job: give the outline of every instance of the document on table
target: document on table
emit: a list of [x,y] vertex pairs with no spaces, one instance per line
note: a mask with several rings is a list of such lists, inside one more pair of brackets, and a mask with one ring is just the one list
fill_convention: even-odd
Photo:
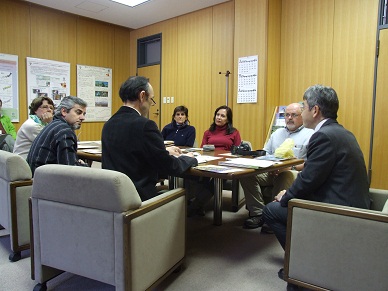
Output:
[[251,168],[255,169],[264,168],[272,166],[275,162],[273,161],[244,158],[236,158],[220,162],[219,165],[234,167]]
[[221,159],[221,157],[217,157],[204,155],[195,155],[194,157],[197,159],[198,163],[199,164],[208,162],[214,160]]
[[82,149],[87,149],[100,148],[101,146],[101,141],[80,141],[78,142],[78,146],[77,148],[81,150]]
[[82,149],[83,152],[93,154],[102,154],[102,150],[97,148],[93,149],[95,148],[89,148],[87,149]]
[[243,171],[242,169],[230,168],[231,167],[213,165],[204,165],[200,166],[194,167],[194,169],[205,171],[220,173],[229,173],[234,172]]

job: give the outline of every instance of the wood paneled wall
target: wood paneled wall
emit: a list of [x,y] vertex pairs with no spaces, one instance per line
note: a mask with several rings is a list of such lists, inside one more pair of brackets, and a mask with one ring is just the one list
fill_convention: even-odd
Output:
[[[253,104],[237,104],[236,99],[238,93],[234,92],[235,99],[233,103],[234,124],[239,129],[242,139],[250,141],[254,149],[259,149],[263,147],[266,134],[268,129],[267,102],[267,83],[268,77],[266,74],[268,67],[268,46],[269,14],[269,1],[265,0],[235,0],[235,27],[234,50],[234,88],[237,88],[238,82],[238,58],[247,56],[258,55],[258,84],[257,103]],[[271,75],[276,74],[276,64],[272,71]],[[271,13],[276,13],[273,9]]]
[[282,17],[280,102],[285,105],[302,99],[304,91],[310,86],[318,83],[331,86],[336,90],[340,101],[340,108],[338,121],[355,134],[364,154],[367,165],[368,163],[370,132],[371,108],[373,96],[374,76],[375,44],[378,6],[378,0],[324,0],[320,1],[302,0],[283,0]]
[[[76,96],[76,64],[95,66],[108,67],[113,69],[112,108],[114,113],[121,104],[117,94],[120,82],[129,75],[129,49],[130,29],[117,26],[85,18],[21,1],[1,0],[0,21],[1,25],[0,34],[0,52],[19,56],[19,96],[20,122],[14,124],[17,129],[27,118],[28,112],[26,78],[26,57],[40,58],[71,63],[70,93]],[[81,140],[100,140],[103,122],[87,122],[82,125],[80,137]]]
[[[161,104],[161,127],[171,122],[171,116],[175,107],[181,105],[188,106],[190,123],[196,127],[196,142],[201,143],[203,132],[208,129],[212,121],[214,110],[219,106],[225,104],[226,86],[225,76],[218,73],[233,69],[234,2],[232,1],[168,20],[160,23],[135,30],[131,32],[131,74],[136,74],[137,39],[162,32],[162,49],[161,96],[174,96],[175,102],[171,104]],[[233,81],[229,80],[229,93],[232,94]]]

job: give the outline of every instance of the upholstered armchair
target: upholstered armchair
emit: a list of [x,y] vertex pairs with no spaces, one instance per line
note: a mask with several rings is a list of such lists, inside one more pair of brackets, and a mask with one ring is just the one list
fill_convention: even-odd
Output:
[[388,290],[387,266],[388,258],[387,246],[388,240],[388,190],[369,189],[372,201],[371,210],[348,207],[296,199],[290,200],[288,204],[288,213],[287,238],[285,260],[284,279],[288,282],[314,290]]
[[46,165],[40,167],[35,171],[32,195],[33,253],[32,277],[38,283],[34,290],[45,290],[47,281],[61,272],[65,271],[113,285],[119,290],[145,290],[157,285],[165,277],[181,265],[185,256],[186,202],[184,189],[179,188],[169,191],[152,199],[142,202],[131,180],[125,175],[115,171],[83,167],[60,165]]
[[0,225],[8,231],[10,235],[10,240],[12,253],[9,256],[10,261],[14,262],[20,260],[21,256],[21,251],[26,250],[30,248],[30,231],[29,222],[28,199],[31,195],[32,183],[32,174],[29,166],[23,158],[16,154],[0,150]]

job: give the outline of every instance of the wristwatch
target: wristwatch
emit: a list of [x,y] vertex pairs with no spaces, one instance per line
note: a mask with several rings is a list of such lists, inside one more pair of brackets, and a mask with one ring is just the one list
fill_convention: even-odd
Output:
[[294,164],[291,168],[291,170],[293,170],[298,171],[295,166]]

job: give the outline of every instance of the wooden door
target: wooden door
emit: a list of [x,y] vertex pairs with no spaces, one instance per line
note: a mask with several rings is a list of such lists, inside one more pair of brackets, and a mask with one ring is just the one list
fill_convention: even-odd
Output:
[[377,71],[376,94],[375,117],[375,123],[373,135],[373,145],[371,171],[371,188],[388,189],[388,180],[387,176],[388,160],[388,136],[386,126],[387,128],[387,118],[386,113],[388,106],[388,33],[388,29],[380,30],[380,46]]
[[152,86],[154,90],[154,99],[156,103],[156,105],[150,107],[149,115],[148,117],[152,120],[158,125],[159,129],[161,129],[160,121],[161,119],[160,113],[161,111],[161,98],[160,94],[161,90],[160,81],[161,80],[160,75],[160,65],[154,65],[152,66],[148,66],[140,68],[138,68],[138,74],[139,76],[143,76],[150,79],[149,80],[149,81]]

